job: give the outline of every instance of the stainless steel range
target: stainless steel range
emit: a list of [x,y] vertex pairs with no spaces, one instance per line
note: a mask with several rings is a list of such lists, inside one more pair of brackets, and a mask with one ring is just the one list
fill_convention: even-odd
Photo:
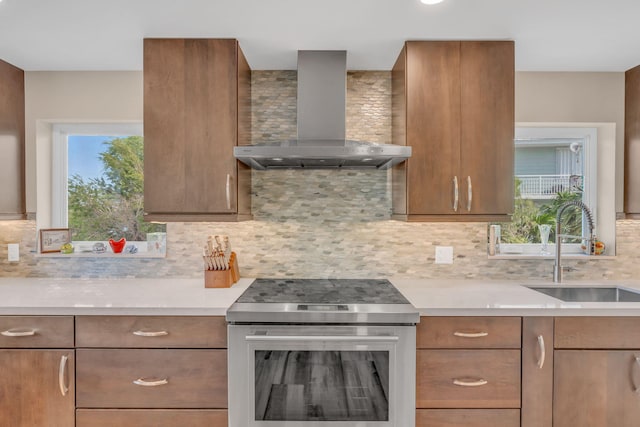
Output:
[[406,427],[415,425],[415,326],[419,319],[419,313],[388,280],[320,279],[256,279],[227,311],[229,342],[229,427]]

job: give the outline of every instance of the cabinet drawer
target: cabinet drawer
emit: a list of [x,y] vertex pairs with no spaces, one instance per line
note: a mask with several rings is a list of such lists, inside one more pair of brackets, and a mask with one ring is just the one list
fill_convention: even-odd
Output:
[[[155,349],[149,350],[117,349],[77,349],[76,354],[76,406],[80,408],[227,408],[227,350],[177,350]],[[153,386],[149,382],[167,382]]]
[[520,411],[516,409],[431,409],[429,410],[417,410],[416,417],[416,427],[520,427]]
[[173,427],[177,426],[200,427],[227,427],[228,423],[228,415],[226,410],[94,410],[80,409],[76,411],[76,427]]
[[135,316],[77,316],[76,321],[76,347],[159,348],[227,348],[226,322],[223,316],[207,317],[136,316]]
[[416,362],[417,371],[416,390],[416,402],[418,408],[520,408],[520,351],[516,350],[418,350]]
[[417,327],[417,348],[521,348],[521,319],[517,317],[422,317]]
[[640,317],[555,317],[555,334],[554,339],[556,348],[577,349],[640,349]]
[[0,316],[0,348],[70,348],[74,347],[74,322],[72,316]]

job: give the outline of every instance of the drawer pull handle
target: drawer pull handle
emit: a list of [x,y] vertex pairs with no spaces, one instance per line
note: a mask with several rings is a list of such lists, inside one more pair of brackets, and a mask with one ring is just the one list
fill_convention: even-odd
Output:
[[68,362],[68,356],[64,355],[61,358],[59,368],[59,374],[58,378],[60,393],[61,391],[62,396],[66,396],[69,390],[66,384],[65,377],[66,379],[66,370]]
[[639,356],[635,356],[635,361],[634,365],[632,365],[631,378],[631,382],[635,393],[636,393],[640,394],[640,387],[637,386],[634,380],[633,375],[633,366],[636,366],[640,367],[640,358]]
[[457,176],[454,176],[453,181],[454,189],[453,212],[457,212],[458,208],[459,198],[459,191],[458,180]]
[[165,336],[169,334],[167,331],[142,331],[138,330],[133,332],[133,335],[144,337],[154,337]]
[[3,331],[0,333],[4,336],[11,337],[15,337],[34,336],[36,332],[36,331],[32,329],[11,329],[9,330]]
[[537,365],[539,369],[542,369],[544,365],[546,356],[546,351],[544,339],[542,335],[539,335],[537,339],[538,339],[538,344],[540,352],[540,356],[538,360]]
[[140,386],[151,387],[159,386],[168,384],[168,380],[167,379],[163,379],[154,381],[148,381],[141,378],[134,380],[133,383]]
[[482,386],[488,384],[488,381],[484,380],[485,379],[470,380],[454,379],[453,382],[454,385],[466,387],[475,387]]
[[467,178],[468,189],[467,210],[469,213],[471,210],[472,204],[473,192],[471,178],[469,175]]
[[227,209],[230,210],[231,208],[231,204],[230,185],[231,175],[229,174],[227,174],[226,179],[226,184],[225,188],[226,196]]
[[473,338],[479,338],[488,336],[490,334],[487,332],[461,332],[457,331],[453,333],[453,335],[458,337]]

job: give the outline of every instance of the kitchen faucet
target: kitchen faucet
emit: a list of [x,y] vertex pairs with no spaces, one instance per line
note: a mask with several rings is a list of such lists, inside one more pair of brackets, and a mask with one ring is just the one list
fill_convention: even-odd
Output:
[[558,283],[562,282],[561,248],[561,242],[563,235],[561,235],[561,218],[563,213],[568,207],[575,206],[580,207],[585,214],[587,218],[589,229],[589,235],[587,243],[587,247],[590,248],[594,240],[594,228],[592,212],[590,210],[582,201],[569,201],[559,207],[556,219],[555,235],[556,243],[555,262],[553,272],[553,282]]

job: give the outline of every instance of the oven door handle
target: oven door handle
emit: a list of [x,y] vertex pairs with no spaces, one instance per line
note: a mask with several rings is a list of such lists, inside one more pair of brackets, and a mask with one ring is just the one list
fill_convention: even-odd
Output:
[[307,341],[305,342],[314,341],[314,342],[321,341],[328,341],[351,342],[357,341],[360,342],[398,342],[400,337],[394,336],[329,336],[331,335],[323,336],[319,336],[315,335],[311,336],[301,336],[293,335],[295,336],[279,335],[247,335],[245,338],[246,341],[266,341],[270,342],[277,341]]

